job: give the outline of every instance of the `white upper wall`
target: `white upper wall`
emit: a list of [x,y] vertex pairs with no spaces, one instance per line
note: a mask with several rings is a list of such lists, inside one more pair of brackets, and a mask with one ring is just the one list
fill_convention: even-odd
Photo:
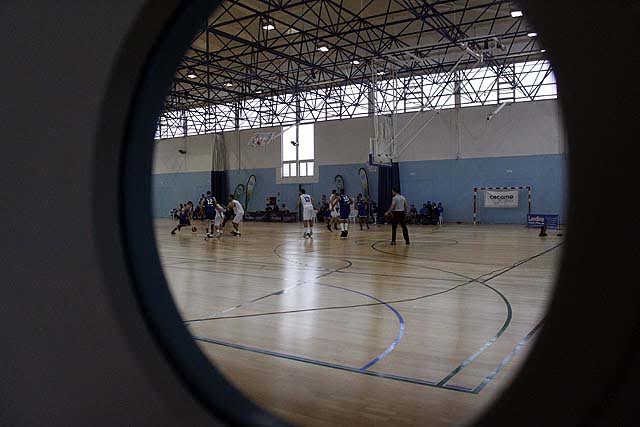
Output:
[[432,111],[402,114],[398,116],[396,135],[399,150],[406,147],[400,154],[400,161],[429,160],[438,160],[455,158],[456,153],[455,134],[455,110],[443,110],[438,114]]
[[[476,107],[442,110],[427,126],[421,128],[435,114],[431,111],[398,115],[398,142],[401,147],[409,140],[414,140],[400,156],[400,161],[431,160],[552,154],[564,153],[564,134],[557,100],[511,103],[490,121],[485,118],[498,106]],[[354,164],[366,162],[369,150],[369,139],[373,131],[373,121],[371,116],[347,120],[319,122],[315,124],[315,156],[317,165]],[[154,161],[154,173],[209,171],[211,167],[211,146],[213,134],[158,141]],[[264,128],[224,132],[227,170],[269,168],[280,168],[281,150],[280,136],[265,148],[248,147],[248,142],[255,133],[272,131],[280,134],[280,128]],[[186,149],[187,155],[180,155],[177,149]]]
[[[199,135],[195,136],[159,140],[155,141],[153,174],[172,173],[197,172],[212,171],[212,147],[213,135]],[[184,150],[187,154],[182,154],[177,150]]]
[[512,104],[506,107],[490,121],[486,120],[487,115],[496,110],[496,106],[477,108],[465,108],[460,110],[460,152],[462,158],[516,156],[564,153],[564,133],[558,104],[556,100],[546,101],[527,102]]
[[276,138],[272,143],[265,147],[250,147],[248,144],[252,136],[257,133],[271,132],[280,133],[281,129],[278,127],[254,129],[226,132],[223,134],[225,143],[226,155],[227,160],[226,165],[226,170],[270,168],[279,167],[281,159],[281,144],[280,137]]
[[[497,105],[443,110],[420,132],[420,128],[435,114],[429,111],[418,114],[409,124],[406,130],[398,135],[398,141],[400,148],[414,137],[413,141],[400,156],[401,161],[497,157],[549,154],[558,154],[564,152],[564,135],[557,101],[552,100],[510,104],[503,108],[491,121],[487,121],[487,116],[497,109]],[[404,114],[399,117],[398,132],[415,114]]]
[[351,164],[358,163],[364,163],[368,161],[369,145],[369,140],[373,131],[373,121],[371,117],[362,117],[353,119],[337,121],[328,121],[316,123],[315,128],[315,153],[317,165]]

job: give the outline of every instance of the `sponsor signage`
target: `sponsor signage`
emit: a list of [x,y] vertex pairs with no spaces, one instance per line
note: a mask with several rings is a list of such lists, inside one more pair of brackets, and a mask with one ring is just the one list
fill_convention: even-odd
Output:
[[517,208],[519,203],[518,194],[518,189],[510,189],[508,190],[485,190],[485,197],[484,206],[488,208]]
[[527,226],[533,228],[540,228],[545,225],[549,228],[557,229],[559,225],[559,216],[554,214],[527,214]]

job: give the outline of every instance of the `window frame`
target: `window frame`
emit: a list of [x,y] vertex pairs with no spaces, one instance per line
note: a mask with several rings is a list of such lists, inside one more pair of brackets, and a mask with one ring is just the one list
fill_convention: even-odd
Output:
[[[295,160],[291,159],[284,160],[284,150],[287,143],[284,136],[291,126],[288,127],[281,127],[281,159],[280,178],[285,179],[308,178],[312,178],[316,176],[315,169],[315,123],[297,123],[292,126],[295,126],[296,135],[295,139],[298,143],[295,147]],[[300,154],[300,126],[311,126],[311,132],[313,148],[311,158],[306,157],[301,159]]]

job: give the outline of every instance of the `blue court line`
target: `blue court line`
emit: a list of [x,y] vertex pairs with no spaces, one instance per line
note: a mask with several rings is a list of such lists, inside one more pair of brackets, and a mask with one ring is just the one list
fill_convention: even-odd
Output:
[[[266,295],[261,296],[226,309],[220,312],[214,313],[207,318],[197,319],[192,319],[182,322],[185,324],[207,320],[214,318],[218,316],[235,310],[264,299],[268,298],[272,296],[276,296],[285,294],[294,289],[306,284],[314,284],[313,282],[307,281],[300,281],[294,285],[290,287],[279,290]],[[336,272],[342,269],[350,267],[352,264],[348,261],[348,265],[341,267],[337,269],[326,272],[318,276],[313,279],[314,281]]]
[[[294,286],[274,292],[226,309],[214,315],[221,315],[269,297],[273,296],[286,294],[287,292],[305,284],[310,284],[318,286],[323,286],[343,290],[364,296],[380,303],[385,306],[394,313],[398,320],[399,324],[398,332],[393,342],[380,354],[370,361],[365,364],[361,369],[367,369],[374,365],[383,359],[396,348],[403,336],[405,328],[405,321],[401,314],[391,305],[371,295],[351,289],[327,284],[308,282],[300,282]],[[183,323],[187,324],[192,322],[196,322],[200,319],[192,319]]]
[[477,394],[473,389],[462,386],[452,385],[447,385],[441,386],[432,381],[397,375],[381,372],[362,369],[303,357],[257,348],[210,338],[193,336],[194,339],[200,341],[222,346],[251,352],[280,358],[304,363],[336,369],[353,373],[408,383],[436,388],[471,394]]
[[[216,317],[225,314],[229,312],[243,307],[250,304],[254,303],[272,296],[282,295],[296,288],[305,284],[307,282],[300,282],[290,287],[279,290],[266,295],[261,296],[226,309],[219,312],[214,313],[209,317]],[[201,321],[203,319],[193,319],[182,322],[185,324]]]
[[543,325],[544,319],[543,319],[521,340],[507,356],[505,356],[492,372],[488,375],[485,378],[480,384],[473,389],[474,393],[478,393],[495,378],[498,374],[524,347],[527,343],[537,332]]
[[[492,337],[488,340],[473,354],[466,359],[457,367],[441,380],[436,385],[443,387],[454,377],[458,374],[485,351],[494,344],[507,329],[512,319],[512,309],[509,300],[500,291],[486,283],[487,282],[516,268],[530,261],[546,254],[560,247],[564,243],[561,242],[537,254],[519,261],[511,265],[480,276],[474,279],[457,273],[445,271],[446,272],[470,279],[472,282],[476,282],[496,293],[504,301],[507,311],[507,316],[500,330]],[[377,241],[370,246],[374,250],[383,253],[404,258],[422,259],[422,258],[382,251],[374,246],[384,241]],[[491,276],[484,280],[479,280],[486,276]],[[436,268],[432,268],[436,270],[444,271]]]
[[394,313],[398,320],[399,324],[398,332],[394,340],[384,351],[361,367],[360,370],[366,370],[380,361],[393,351],[397,346],[402,338],[405,328],[405,321],[399,311],[389,304],[371,295],[351,289],[327,284],[317,284],[317,285],[340,289],[362,295],[378,302],[385,306]]
[[486,287],[496,293],[503,301],[507,309],[507,316],[500,330],[492,337],[488,340],[473,354],[465,360],[438,383],[440,385],[444,385],[471,363],[482,353],[496,342],[507,329],[512,319],[512,308],[508,299],[500,291],[486,283],[505,273],[509,272],[523,264],[546,254],[560,247],[564,243],[560,243],[535,255],[512,264],[509,268],[493,275],[484,281],[478,281],[481,285]]
[[507,309],[507,316],[502,326],[498,332],[481,346],[475,353],[470,356],[438,383],[440,385],[444,385],[476,359],[481,354],[495,343],[507,329],[512,319],[512,308],[507,298],[500,292],[496,289],[485,283],[480,283],[490,289],[494,292],[498,294],[505,304]]
[[[344,287],[314,283],[314,285],[318,285],[340,289],[362,295],[384,305],[396,315],[399,323],[399,329],[395,339],[383,352],[370,361],[365,364],[361,369],[366,370],[377,363],[389,354],[396,348],[404,333],[405,325],[404,317],[393,307],[389,304],[371,295]],[[314,279],[315,280],[328,275],[339,272],[344,269],[351,267],[353,263],[347,259],[335,258],[347,263],[345,266],[333,270]],[[286,257],[278,253],[278,249],[285,244],[277,245],[273,250],[273,253],[281,259],[301,265],[307,266],[308,265]]]
[[[503,328],[478,351],[466,360],[439,383],[367,370],[395,349],[404,332],[404,320],[398,311],[387,303],[370,295],[349,289],[331,285],[317,284],[324,286],[337,288],[367,296],[386,306],[396,314],[401,325],[398,335],[392,344],[382,353],[359,369],[327,362],[274,352],[206,338],[193,337],[194,339],[268,355],[339,369],[408,382],[440,388],[476,394],[486,385],[481,383],[482,387],[478,386],[477,390],[461,386],[446,383],[456,375],[497,340],[509,325],[511,317],[511,308],[508,300],[496,289],[479,279],[486,276],[493,275],[487,281],[505,273],[531,260],[549,252],[562,245],[561,243],[532,257],[475,278],[468,277],[460,274],[431,267],[425,268],[441,271],[468,279],[472,282],[477,282],[497,293],[507,305],[508,315]],[[295,288],[310,282],[301,282],[290,288],[280,290],[228,309],[221,313],[234,310],[245,305],[271,296],[284,294],[287,290]],[[327,272],[315,278],[315,280],[350,267],[352,263],[347,260],[342,260],[348,262],[345,266]],[[307,267],[311,267],[306,264],[292,260],[280,255],[277,251],[282,244],[272,250],[278,257],[290,262]],[[397,254],[385,252],[374,247],[379,241],[371,245],[372,249],[388,254],[398,256]],[[493,378],[490,374],[484,381],[488,384]],[[405,258],[413,258],[413,257],[398,255]],[[499,368],[494,377],[503,366],[499,365]]]

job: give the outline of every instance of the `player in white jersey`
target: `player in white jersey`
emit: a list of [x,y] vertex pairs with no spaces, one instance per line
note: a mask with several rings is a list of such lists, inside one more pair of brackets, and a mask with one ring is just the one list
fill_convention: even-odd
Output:
[[303,214],[304,238],[311,238],[313,233],[313,219],[314,215],[313,198],[309,195],[306,194],[306,190],[300,188],[299,193],[299,199],[296,206],[298,208],[302,205]]
[[212,223],[211,231],[206,234],[206,238],[214,237],[218,239],[222,237],[223,234],[222,229],[222,224],[225,214],[225,208],[220,205],[216,203],[215,206],[215,217]]
[[327,226],[328,230],[332,232],[331,225],[338,231],[339,208],[336,204],[339,198],[336,190],[334,189],[331,194],[329,202],[330,210],[330,220]]
[[234,229],[231,233],[235,236],[240,236],[241,234],[239,231],[239,225],[242,221],[244,216],[244,210],[242,206],[239,201],[235,200],[234,196],[230,194],[227,209],[232,210],[234,215],[232,223]]

